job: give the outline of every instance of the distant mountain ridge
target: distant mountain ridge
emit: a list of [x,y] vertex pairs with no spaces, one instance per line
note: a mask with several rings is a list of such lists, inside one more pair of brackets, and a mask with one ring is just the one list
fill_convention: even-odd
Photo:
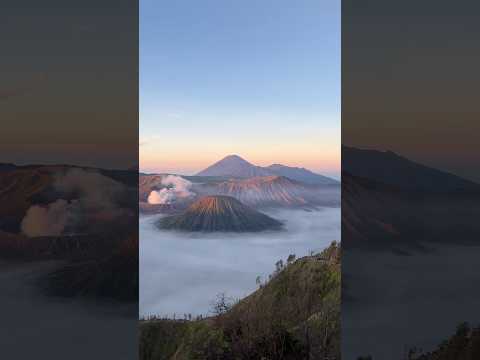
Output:
[[230,155],[215,163],[197,174],[197,176],[227,176],[241,178],[247,178],[267,176],[284,176],[294,180],[300,181],[311,184],[330,185],[339,184],[339,182],[333,179],[312,172],[304,168],[290,167],[278,164],[274,164],[267,167],[261,167],[252,164],[237,155]]
[[284,176],[294,180],[300,181],[309,184],[335,185],[340,183],[338,181],[333,179],[313,172],[309,170],[304,168],[294,167],[290,167],[279,164],[273,164],[265,168],[280,176]]
[[195,201],[183,214],[161,218],[158,225],[161,229],[186,231],[205,232],[255,232],[267,230],[277,230],[281,228],[282,223],[243,204],[235,198],[227,196],[207,196]]
[[480,191],[480,185],[447,172],[423,165],[396,154],[391,151],[384,151],[360,149],[351,147],[342,146],[342,171],[358,177],[364,178],[410,190],[431,191],[439,192],[460,191]]
[[308,194],[308,190],[304,184],[282,176],[265,176],[263,177],[257,177],[246,179],[234,179],[216,184],[210,187],[213,192],[220,195],[232,196],[239,200],[243,203],[250,206],[304,206],[310,202],[305,198]]
[[412,250],[419,251],[426,251],[430,244],[478,244],[478,234],[480,234],[480,224],[476,220],[480,215],[480,209],[479,205],[480,193],[473,191],[444,192],[440,191],[420,191],[385,183],[368,178],[358,177],[343,171],[342,178],[342,242],[349,247],[364,247],[371,250],[389,249],[400,254],[405,254]]

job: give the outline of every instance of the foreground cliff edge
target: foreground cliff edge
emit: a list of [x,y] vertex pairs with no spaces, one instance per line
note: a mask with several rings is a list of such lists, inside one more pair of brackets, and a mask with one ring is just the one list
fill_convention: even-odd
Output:
[[293,359],[340,359],[340,246],[335,242],[319,254],[303,257],[296,260],[291,256],[285,265],[280,260],[277,264],[277,269],[265,283],[258,282],[259,288],[249,296],[232,304],[223,296],[219,297],[213,308],[215,315],[205,318],[198,317],[192,320],[187,314],[183,320],[150,318],[140,321],[140,360],[167,359]]

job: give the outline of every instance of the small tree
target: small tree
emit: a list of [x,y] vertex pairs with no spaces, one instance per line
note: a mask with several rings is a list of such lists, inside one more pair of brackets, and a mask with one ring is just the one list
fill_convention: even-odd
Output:
[[225,293],[219,293],[216,298],[216,300],[212,302],[212,312],[216,315],[220,315],[225,313],[229,310],[230,310],[233,304],[232,300],[231,299],[227,297]]
[[294,254],[290,254],[287,259],[287,264],[290,264],[294,262],[296,258],[296,255]]
[[260,275],[256,277],[256,285],[260,287],[261,287],[261,277]]
[[280,260],[279,260],[275,263],[276,269],[277,274],[279,272],[283,269],[284,266],[283,261],[281,258]]

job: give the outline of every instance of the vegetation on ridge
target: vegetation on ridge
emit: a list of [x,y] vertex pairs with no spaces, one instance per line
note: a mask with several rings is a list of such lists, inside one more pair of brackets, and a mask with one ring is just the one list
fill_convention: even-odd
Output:
[[185,320],[159,319],[142,320],[140,326],[140,360],[199,359],[207,360],[252,359],[292,359],[340,359],[340,246],[334,242],[321,253],[297,259],[292,254],[284,265],[283,260],[276,263],[277,268],[268,281],[263,283],[257,278],[259,289],[246,298],[232,304],[223,296],[219,297],[214,307],[216,315],[212,317],[190,321],[187,315]]
[[[406,360],[475,360],[480,359],[480,326],[472,328],[468,323],[464,322],[458,325],[455,334],[448,339],[440,343],[437,348],[426,352],[419,348],[415,347],[410,349],[402,358]],[[358,360],[374,360],[375,358],[369,355],[370,356],[361,356],[356,359]]]

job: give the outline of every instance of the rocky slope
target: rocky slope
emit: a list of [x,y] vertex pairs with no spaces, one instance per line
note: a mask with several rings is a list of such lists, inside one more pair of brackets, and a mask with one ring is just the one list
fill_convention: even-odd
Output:
[[303,184],[284,177],[276,176],[268,176],[264,177],[257,177],[249,179],[235,179],[208,186],[205,189],[213,194],[230,196],[234,197],[243,203],[250,206],[305,206],[311,202],[310,198],[314,191]]

